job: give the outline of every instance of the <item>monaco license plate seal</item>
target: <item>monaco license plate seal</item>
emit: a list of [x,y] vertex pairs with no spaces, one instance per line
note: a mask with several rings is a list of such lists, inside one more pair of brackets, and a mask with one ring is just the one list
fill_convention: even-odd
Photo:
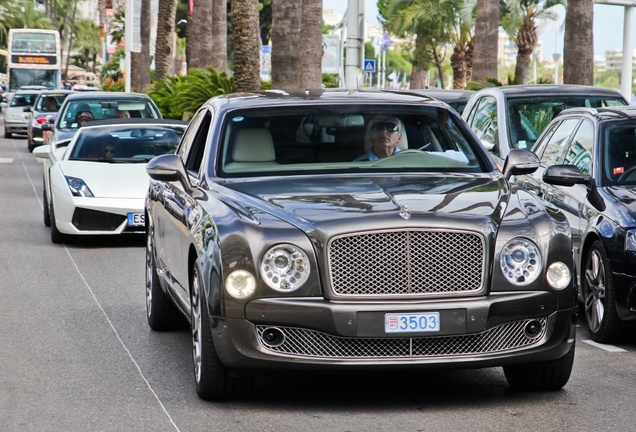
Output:
[[389,313],[385,314],[385,333],[436,333],[440,332],[440,316],[439,312],[420,313]]

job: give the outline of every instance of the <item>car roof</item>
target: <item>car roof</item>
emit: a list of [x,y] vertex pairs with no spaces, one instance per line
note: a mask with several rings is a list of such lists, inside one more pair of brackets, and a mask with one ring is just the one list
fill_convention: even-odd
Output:
[[467,99],[471,97],[476,91],[471,90],[457,89],[412,89],[407,91],[409,92],[429,96],[442,100],[454,101],[462,99]]
[[178,125],[187,126],[188,122],[186,121],[170,119],[142,118],[137,118],[119,119],[116,118],[112,119],[98,120],[89,122],[84,126],[78,130],[96,126],[104,126],[121,125],[122,127],[126,127],[130,125],[146,125],[150,126],[155,125]]
[[76,92],[72,90],[61,89],[57,89],[59,90],[44,90],[40,92],[40,95],[57,94],[71,94]]
[[92,91],[88,92],[80,91],[71,91],[71,94],[64,100],[69,102],[75,100],[92,100],[99,99],[103,100],[112,99],[139,99],[152,100],[147,94],[141,93],[108,92],[106,91]]
[[485,91],[496,91],[508,96],[550,95],[586,94],[587,95],[603,95],[618,96],[622,98],[622,95],[617,90],[613,89],[594,86],[577,85],[569,84],[556,85],[552,84],[532,84],[528,85],[517,85],[490,87],[478,91],[477,93]]
[[606,119],[613,119],[622,118],[632,120],[636,119],[636,106],[626,105],[628,106],[620,106],[596,108],[578,107],[566,109],[560,112],[558,117],[577,114],[577,115],[586,114]]
[[205,104],[214,104],[228,108],[269,106],[302,105],[314,106],[318,105],[341,104],[388,104],[431,105],[439,107],[447,107],[443,103],[434,98],[423,95],[396,90],[395,91],[381,90],[355,89],[303,89],[290,91],[278,90],[266,90],[247,93],[236,93],[217,96],[208,100]]

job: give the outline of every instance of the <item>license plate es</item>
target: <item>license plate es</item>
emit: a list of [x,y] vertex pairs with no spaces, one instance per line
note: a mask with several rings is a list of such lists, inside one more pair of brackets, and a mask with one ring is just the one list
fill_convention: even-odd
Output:
[[145,225],[145,214],[143,213],[128,213],[127,216],[127,224],[130,226],[141,226]]
[[440,332],[440,323],[439,312],[429,312],[427,313],[395,314],[385,314],[385,333],[403,333],[426,332]]

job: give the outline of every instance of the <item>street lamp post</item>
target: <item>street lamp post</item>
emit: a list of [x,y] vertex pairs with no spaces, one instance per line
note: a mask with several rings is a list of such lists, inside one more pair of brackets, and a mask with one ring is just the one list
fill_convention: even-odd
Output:
[[559,53],[553,53],[553,57],[555,65],[555,71],[554,78],[555,84],[559,84],[559,62],[561,58],[561,54]]

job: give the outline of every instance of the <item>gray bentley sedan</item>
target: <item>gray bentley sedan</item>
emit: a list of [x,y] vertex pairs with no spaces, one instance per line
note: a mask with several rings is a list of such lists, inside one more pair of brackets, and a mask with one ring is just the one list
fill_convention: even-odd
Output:
[[211,99],[195,113],[175,154],[157,156],[146,167],[151,180],[145,206],[147,235],[146,268],[147,321],[152,330],[163,331],[190,325],[196,389],[201,399],[216,400],[247,395],[260,372],[277,370],[342,371],[403,370],[429,368],[474,368],[502,366],[510,386],[525,390],[556,390],[568,383],[574,359],[576,302],[572,281],[572,244],[570,227],[565,216],[509,182],[510,176],[531,173],[540,165],[535,155],[526,150],[512,150],[501,172],[457,113],[439,101],[416,94],[353,90],[270,91],[225,95]]

